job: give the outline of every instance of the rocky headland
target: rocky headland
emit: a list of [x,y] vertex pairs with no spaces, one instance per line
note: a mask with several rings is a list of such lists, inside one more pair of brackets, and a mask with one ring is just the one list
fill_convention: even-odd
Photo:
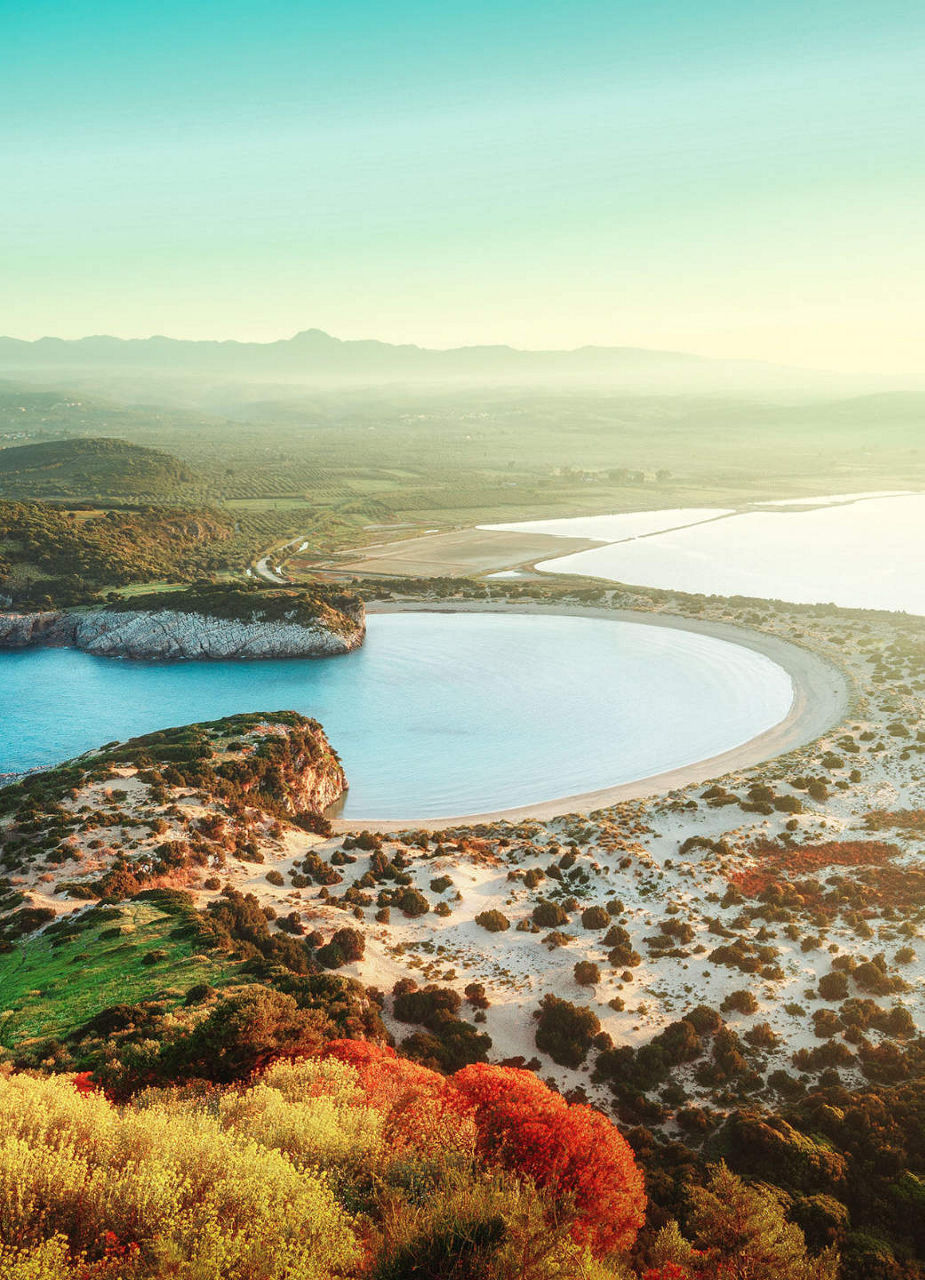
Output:
[[73,647],[95,655],[153,660],[199,660],[314,657],[337,656],[360,646],[365,636],[365,611],[361,600],[346,593],[328,595],[300,592],[279,592],[211,587],[166,593],[152,593],[101,608],[0,613],[0,649],[18,649],[38,646]]

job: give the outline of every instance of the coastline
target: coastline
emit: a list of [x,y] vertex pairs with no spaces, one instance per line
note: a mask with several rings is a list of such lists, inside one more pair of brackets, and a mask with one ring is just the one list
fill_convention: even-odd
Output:
[[119,610],[86,608],[25,613],[0,612],[0,651],[17,651],[33,648],[70,648],[99,657],[153,661],[252,660],[274,658],[315,658],[342,655],[360,646],[365,638],[365,610],[358,619],[349,618],[349,625],[338,631],[320,618],[312,624],[259,617],[241,618],[217,616],[199,610],[157,609]]
[[603,808],[625,801],[644,799],[717,779],[723,775],[758,765],[814,741],[844,718],[851,704],[851,686],[843,671],[803,646],[733,624],[689,618],[684,616],[592,607],[480,601],[421,602],[415,601],[367,602],[367,613],[434,612],[443,613],[476,612],[574,616],[690,631],[749,648],[781,666],[790,677],[794,696],[787,716],[776,725],[744,743],[719,754],[673,770],[605,788],[496,811],[424,818],[390,819],[332,819],[332,829],[339,834],[363,829],[383,833],[414,828],[436,830],[462,825],[532,819],[544,820],[572,813]]

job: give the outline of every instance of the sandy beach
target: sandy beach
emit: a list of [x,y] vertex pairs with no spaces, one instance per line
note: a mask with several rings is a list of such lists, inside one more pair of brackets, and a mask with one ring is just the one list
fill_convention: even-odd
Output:
[[711,780],[733,771],[749,768],[813,741],[846,717],[851,701],[851,689],[847,678],[837,667],[805,648],[769,635],[729,624],[672,615],[589,607],[497,602],[430,602],[372,602],[367,606],[370,613],[409,612],[481,612],[566,615],[685,630],[744,646],[774,661],[788,673],[793,686],[793,701],[788,715],[773,728],[728,751],[678,769],[591,792],[555,797],[540,803],[505,810],[422,819],[410,814],[406,819],[357,821],[335,820],[333,826],[336,832],[355,830],[359,824],[370,831],[386,832],[418,827],[436,830],[460,824],[532,818],[543,820],[578,811],[586,812],[629,800],[642,799]]

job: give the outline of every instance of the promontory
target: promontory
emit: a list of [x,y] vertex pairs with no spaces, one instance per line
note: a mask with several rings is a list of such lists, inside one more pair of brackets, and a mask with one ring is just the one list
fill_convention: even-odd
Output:
[[186,660],[327,657],[346,653],[362,645],[365,635],[365,608],[360,598],[342,589],[280,590],[266,588],[204,584],[182,589],[146,593],[132,597],[112,599],[100,607],[30,611],[8,610],[0,613],[0,650],[39,646],[72,647],[97,655],[152,660]]

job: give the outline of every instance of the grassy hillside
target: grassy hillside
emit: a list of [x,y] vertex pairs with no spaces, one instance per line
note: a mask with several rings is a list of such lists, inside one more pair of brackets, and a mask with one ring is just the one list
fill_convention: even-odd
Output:
[[0,450],[0,497],[39,499],[51,498],[80,499],[107,497],[120,498],[147,498],[175,496],[180,488],[194,483],[196,476],[189,466],[159,450],[137,445],[121,439],[84,438],[13,445]]
[[18,948],[0,956],[0,1045],[28,1047],[37,1041],[66,1037],[107,1007],[161,998],[165,1009],[181,1003],[184,991],[200,982],[221,987],[229,974],[228,958],[218,952],[204,954],[194,931],[178,929],[177,911],[153,901],[136,901],[94,909],[73,921],[63,918],[60,924],[24,941]]

